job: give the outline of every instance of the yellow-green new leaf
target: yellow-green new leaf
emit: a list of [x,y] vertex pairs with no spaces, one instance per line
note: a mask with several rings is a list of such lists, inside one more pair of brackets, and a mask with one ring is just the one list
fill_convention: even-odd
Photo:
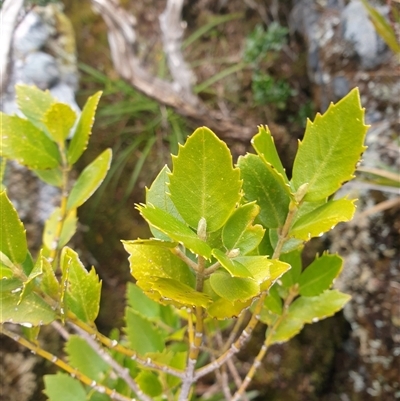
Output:
[[122,241],[125,249],[130,255],[128,259],[130,264],[131,275],[137,280],[143,280],[144,282],[150,277],[158,277],[173,278],[189,286],[194,286],[194,275],[183,261],[172,253],[168,248],[144,244],[144,245],[129,241]]
[[241,185],[239,170],[232,167],[232,157],[226,144],[219,139],[213,132],[205,127],[197,129],[187,140],[184,146],[180,146],[178,155],[173,157],[173,171],[170,177],[170,183],[169,187],[172,201],[181,216],[196,231],[199,223],[202,218],[206,220],[207,232],[213,232],[222,227],[234,210],[241,197],[240,193]]
[[48,90],[43,91],[34,86],[22,85],[16,85],[16,100],[18,107],[31,123],[35,125],[38,129],[43,130],[45,127],[42,121],[43,117],[46,112],[52,105],[56,101]]
[[[183,222],[183,220],[172,201],[169,194],[169,174],[171,173],[168,166],[164,166],[151,185],[149,189],[146,188],[146,205],[152,205],[158,208],[163,210],[172,216],[179,220]],[[150,230],[155,237],[161,239],[168,240],[169,238],[167,235],[157,229],[153,226],[150,226]]]
[[43,274],[42,265],[40,261],[40,259],[38,259],[34,267],[28,277],[26,281],[23,282],[23,288],[20,294],[18,305],[30,294],[32,293],[35,287],[38,283],[37,284],[37,279]]
[[43,233],[43,242],[46,247],[51,250],[58,244],[57,249],[61,249],[64,245],[65,246],[75,233],[77,228],[77,222],[76,209],[72,209],[67,215],[64,221],[60,237],[57,244],[55,236],[57,227],[59,222],[60,222],[61,212],[60,208],[56,208],[46,222]]
[[83,204],[97,189],[101,184],[106,176],[110,166],[112,157],[112,153],[111,149],[106,149],[103,153],[98,156],[93,162],[84,169],[75,183],[68,198],[67,205],[67,210],[77,208]]
[[13,160],[32,169],[52,169],[58,166],[60,162],[60,155],[57,146],[43,131],[39,129],[29,121],[16,116],[10,116],[0,112],[0,155]]
[[293,226],[290,230],[289,235],[295,238],[306,241],[313,237],[317,237],[330,230],[340,222],[345,222],[351,220],[355,212],[354,200],[342,199],[330,201],[311,212],[301,217],[294,222]]
[[47,128],[47,130],[51,136],[53,140],[59,144],[62,144],[67,138],[76,120],[76,114],[69,105],[61,103],[53,103],[43,116],[43,122]]
[[257,296],[260,294],[260,286],[254,279],[250,278],[233,277],[228,273],[220,270],[210,275],[210,284],[212,288],[218,296],[227,300],[227,301],[234,302],[239,301],[244,302]]
[[183,244],[186,248],[190,249],[193,253],[201,255],[209,259],[211,255],[211,248],[205,241],[201,240],[198,236],[190,227],[167,212],[151,205],[145,206],[139,205],[137,208],[146,221],[152,226],[164,233],[170,238]]
[[237,208],[230,217],[224,226],[222,232],[222,238],[224,246],[229,250],[239,249],[241,255],[245,255],[257,247],[264,236],[265,230],[260,224],[253,225],[253,222],[260,210],[259,206],[254,203],[248,203]]
[[94,118],[98,103],[100,99],[102,92],[98,92],[90,97],[87,101],[81,113],[79,120],[68,149],[67,159],[69,164],[72,165],[77,161],[84,151],[86,149],[94,122]]
[[258,127],[258,133],[252,138],[251,142],[258,155],[267,163],[277,170],[281,175],[286,183],[289,183],[286,173],[276,149],[273,138],[269,129],[268,126],[262,126],[262,125]]
[[60,293],[60,285],[56,277],[52,266],[46,257],[43,256],[41,251],[38,258],[38,262],[41,264],[41,270],[43,273],[41,277],[40,286],[41,290],[46,294],[55,299],[59,299]]
[[66,246],[63,250],[61,258],[61,266],[63,271],[68,269],[68,276],[65,281],[64,285],[66,286],[65,299],[65,303],[69,310],[73,312],[79,319],[87,323],[93,323],[97,316],[99,311],[101,283],[93,267],[89,272],[88,272],[79,259],[78,254]]
[[0,251],[8,257],[13,264],[19,264],[23,263],[27,255],[27,244],[25,230],[16,210],[10,200],[9,200],[5,191],[0,193]]
[[192,287],[173,278],[161,277],[147,277],[146,281],[140,279],[137,283],[138,286],[143,289],[150,298],[160,303],[167,305],[172,305],[178,308],[189,307],[201,307],[206,308],[211,301],[211,300],[206,294],[196,291]]
[[336,104],[331,104],[326,112],[322,115],[318,114],[313,122],[308,120],[303,141],[299,142],[299,148],[294,163],[293,169],[292,186],[296,192],[302,184],[309,184],[304,199],[308,201],[317,201],[328,197],[338,190],[344,182],[352,179],[358,161],[365,148],[363,144],[368,127],[364,123],[364,111],[361,107],[358,89],[356,88]]
[[250,307],[251,303],[252,303],[252,299],[244,302],[238,301],[232,302],[222,298],[219,298],[212,303],[207,309],[208,316],[215,318],[219,320],[223,320],[238,317],[243,310]]

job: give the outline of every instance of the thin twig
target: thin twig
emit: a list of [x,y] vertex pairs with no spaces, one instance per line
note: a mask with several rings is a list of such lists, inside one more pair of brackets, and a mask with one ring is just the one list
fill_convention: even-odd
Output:
[[129,398],[103,385],[98,383],[72,367],[61,359],[41,348],[39,345],[32,343],[19,335],[10,331],[2,325],[0,327],[0,333],[1,333],[9,337],[34,353],[49,361],[81,382],[96,391],[108,395],[112,400],[119,401],[135,401],[135,399]]
[[68,312],[68,319],[83,330],[90,335],[94,336],[99,342],[109,349],[113,349],[118,352],[122,354],[127,356],[141,365],[146,367],[152,369],[169,374],[176,377],[183,379],[185,376],[183,371],[158,362],[153,361],[151,358],[144,358],[140,357],[137,353],[132,350],[125,347],[115,340],[112,340],[98,332],[96,329],[86,324],[79,320],[72,314]]
[[70,324],[74,331],[78,333],[87,343],[107,364],[111,366],[118,376],[124,380],[128,386],[137,396],[141,401],[152,401],[152,398],[145,394],[144,394],[137,383],[130,375],[129,369],[123,367],[106,351],[91,337],[92,336],[76,325],[72,323]]

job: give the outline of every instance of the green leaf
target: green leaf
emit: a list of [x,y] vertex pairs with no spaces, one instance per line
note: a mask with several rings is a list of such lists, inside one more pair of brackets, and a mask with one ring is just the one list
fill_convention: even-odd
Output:
[[303,141],[299,143],[299,148],[294,162],[292,182],[294,189],[298,190],[301,185],[308,183],[307,192],[304,199],[308,201],[317,201],[328,197],[338,190],[344,182],[352,179],[356,166],[365,147],[363,146],[364,138],[368,128],[364,123],[364,111],[361,107],[358,89],[356,88],[336,104],[331,104],[326,112],[322,115],[318,114],[313,122],[308,120]]
[[241,263],[236,260],[230,258],[225,254],[221,251],[215,248],[212,253],[214,257],[218,260],[223,268],[228,272],[229,272],[232,277],[253,278],[251,273]]
[[132,349],[142,355],[144,355],[149,352],[162,352],[165,347],[165,335],[151,322],[143,316],[132,309],[128,307],[125,313],[126,327],[126,331],[129,342]]
[[98,92],[90,97],[88,99],[82,111],[75,131],[68,149],[67,159],[69,164],[72,165],[77,161],[82,154],[86,148],[88,143],[94,121],[95,112],[97,108],[98,103],[101,96],[102,92]]
[[327,290],[318,296],[312,297],[299,297],[290,305],[288,313],[286,317],[271,336],[270,344],[285,342],[300,332],[300,331],[306,323],[313,323],[331,316],[343,308],[344,305],[352,298],[348,295],[335,290]]
[[273,138],[269,129],[268,126],[262,126],[262,125],[258,127],[258,133],[252,138],[251,142],[258,155],[267,163],[277,170],[277,171],[283,178],[286,183],[289,183],[286,173],[276,149]]
[[23,285],[20,281],[11,279],[0,281],[0,323],[10,322],[11,323],[20,324],[27,327],[49,324],[56,319],[56,315],[52,308],[42,299],[40,297],[33,293],[28,294],[18,306],[18,304]]
[[211,249],[207,243],[201,240],[195,232],[190,229],[187,225],[165,211],[164,211],[151,205],[148,206],[140,205],[136,207],[145,220],[151,225],[166,234],[172,239],[181,243],[187,248],[191,250],[193,253],[201,255],[209,259],[211,255]]
[[287,263],[291,265],[291,269],[286,272],[281,278],[281,280],[283,287],[288,288],[299,282],[300,277],[302,270],[302,260],[301,258],[302,248],[280,255],[280,260]]
[[170,177],[170,187],[171,199],[182,217],[192,228],[197,229],[200,219],[205,218],[207,226],[207,232],[213,232],[223,226],[235,208],[240,199],[241,182],[239,178],[239,170],[232,168],[232,158],[228,147],[208,128],[203,127],[197,129],[187,140],[184,146],[180,146],[178,156],[173,156],[173,172]]
[[261,208],[259,218],[263,225],[269,228],[277,228],[283,226],[285,220],[287,215],[290,199],[290,194],[288,186],[284,182],[282,177],[273,168],[262,161],[260,157],[252,154],[248,154],[244,157],[239,157],[238,165],[240,169],[243,180],[243,189],[245,194],[245,198],[249,201],[256,201]]
[[254,278],[258,284],[262,284],[266,280],[270,278],[270,266],[275,263],[270,259],[266,256],[260,255],[258,256],[239,256],[233,260],[239,263],[246,268],[246,269],[251,275],[250,277]]
[[160,317],[160,305],[156,302],[146,296],[141,288],[136,285],[132,283],[128,283],[127,288],[127,296],[128,306],[133,310],[134,310],[150,320],[159,319]]
[[208,315],[211,317],[221,320],[229,319],[238,317],[243,310],[251,305],[252,299],[245,302],[238,301],[232,302],[222,298],[219,298],[210,305],[207,309]]
[[270,288],[268,295],[265,299],[264,302],[264,306],[271,312],[277,315],[281,315],[283,310],[282,304],[282,300],[279,295],[276,284]]
[[262,283],[261,286],[261,290],[264,291],[268,290],[278,279],[291,268],[290,264],[281,261],[276,259],[271,259],[270,261],[271,263],[269,267],[269,278]]
[[251,225],[258,214],[260,209],[255,203],[248,203],[248,204],[241,206],[234,211],[223,228],[222,235],[223,244],[228,250],[239,249],[241,255],[245,255],[257,247],[263,238],[265,231],[261,225]]
[[41,269],[43,273],[41,278],[40,287],[44,293],[55,299],[58,299],[60,292],[60,285],[56,277],[52,266],[48,260],[42,254],[42,250],[41,250],[37,261],[41,264]]
[[93,162],[84,169],[75,183],[68,198],[67,205],[67,210],[77,208],[83,204],[97,189],[100,186],[104,179],[110,166],[112,155],[111,149],[106,149],[103,153],[98,156]]
[[193,289],[193,288],[173,278],[155,277],[149,277],[145,280],[138,280],[137,285],[143,289],[149,297],[165,305],[172,305],[178,308],[187,307],[201,307],[206,308],[211,301],[211,299],[206,295]]
[[57,146],[52,140],[47,137],[45,133],[36,127],[29,121],[16,116],[10,116],[0,113],[0,155],[13,160],[32,169],[52,169],[58,166],[60,162],[60,155]]
[[[49,249],[54,249],[55,242],[56,238],[55,237],[58,224],[60,220],[61,214],[61,208],[55,208],[53,212],[46,222],[43,233],[43,242],[45,246]],[[64,222],[59,240],[57,249],[61,249],[64,245],[65,246],[75,233],[77,228],[77,224],[78,220],[76,214],[76,209],[72,209],[67,215]]]
[[66,246],[62,251],[60,264],[63,271],[68,271],[68,276],[66,280],[67,287],[65,295],[65,301],[68,308],[81,320],[87,323],[93,323],[97,316],[99,311],[100,296],[101,290],[101,283],[93,267],[89,273],[79,259],[78,254]]
[[76,335],[71,335],[65,345],[65,350],[70,365],[93,380],[98,381],[103,380],[106,372],[110,370],[110,366],[99,356],[97,352],[92,349],[84,339]]
[[308,240],[313,237],[317,237],[330,230],[340,222],[343,222],[351,220],[355,212],[354,200],[341,199],[330,201],[311,212],[297,219],[290,230],[289,235],[298,239],[304,240]]
[[[283,254],[291,252],[297,250],[303,246],[304,242],[305,241],[300,239],[294,238],[288,238],[284,243],[281,249],[281,254]],[[273,247],[273,249],[275,249],[279,240],[279,234],[278,229],[270,229],[269,232],[270,242]]]
[[37,280],[36,279],[40,277],[43,273],[42,266],[40,260],[41,259],[38,259],[34,267],[28,277],[26,281],[23,282],[23,288],[20,294],[20,297],[18,303],[19,304],[30,294],[33,292]]
[[157,375],[152,372],[148,371],[142,370],[136,377],[135,379],[139,386],[142,391],[146,394],[151,397],[156,397],[162,394],[163,388],[161,383]]
[[25,260],[27,253],[27,244],[25,230],[23,224],[19,218],[18,213],[9,199],[5,191],[0,193],[0,251],[6,255],[10,260],[12,262],[16,264],[21,264]]
[[[153,182],[149,189],[146,188],[146,205],[152,205],[166,212],[170,215],[183,222],[183,220],[172,201],[169,194],[169,177],[170,171],[168,166],[164,166]],[[169,239],[167,235],[154,228],[153,226],[149,226],[153,235],[157,238],[167,240],[165,239]]]
[[185,263],[171,252],[168,248],[137,244],[137,243],[129,241],[122,241],[125,249],[130,255],[129,258],[130,268],[132,276],[137,280],[141,280],[145,281],[150,277],[160,277],[173,278],[189,286],[194,286],[195,279],[193,274]]
[[50,185],[58,187],[62,187],[62,172],[60,167],[55,167],[57,168],[46,170],[33,170],[34,173],[44,182]]
[[254,279],[248,278],[233,277],[229,274],[223,271],[219,270],[210,276],[210,283],[212,288],[220,297],[225,299],[231,302],[239,301],[243,302],[255,297],[260,294],[260,287]]
[[53,140],[59,144],[63,144],[67,138],[75,122],[76,118],[76,114],[69,105],[61,103],[53,103],[44,115],[43,119],[43,123],[46,125],[47,129]]
[[0,280],[7,279],[9,279],[13,277],[13,273],[11,269],[3,264],[4,263],[0,262]]
[[49,401],[86,401],[87,399],[86,392],[82,384],[78,380],[74,379],[68,375],[63,373],[58,373],[55,375],[45,375],[44,378],[45,388],[44,392],[47,396]]
[[301,275],[299,281],[299,293],[304,296],[316,296],[320,294],[324,291],[330,288],[333,283],[333,281],[341,272],[343,264],[343,260],[337,255],[322,254],[324,255],[315,259],[305,270]]
[[16,85],[16,100],[18,107],[31,123],[35,125],[38,129],[42,130],[45,128],[42,121],[43,117],[46,112],[51,106],[55,101],[51,94],[48,90],[43,91],[34,86],[22,85]]

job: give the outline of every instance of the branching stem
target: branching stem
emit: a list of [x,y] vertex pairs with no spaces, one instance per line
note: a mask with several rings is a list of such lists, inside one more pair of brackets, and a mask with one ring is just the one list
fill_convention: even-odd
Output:
[[38,355],[49,361],[75,378],[84,384],[101,393],[108,395],[112,400],[119,401],[136,401],[133,399],[125,396],[103,385],[98,383],[72,367],[61,359],[41,348],[39,345],[32,343],[19,335],[10,331],[2,325],[0,327],[0,332],[33,352],[33,353]]

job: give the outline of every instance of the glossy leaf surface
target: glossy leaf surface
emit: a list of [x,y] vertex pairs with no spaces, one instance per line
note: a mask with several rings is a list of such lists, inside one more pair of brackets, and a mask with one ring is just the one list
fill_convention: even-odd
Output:
[[311,212],[301,217],[295,221],[290,231],[289,235],[301,240],[308,240],[313,237],[317,237],[330,230],[340,222],[343,222],[351,220],[355,212],[355,208],[354,201],[343,199],[330,201]]
[[223,228],[222,235],[223,244],[228,250],[239,249],[241,255],[245,255],[257,247],[263,238],[265,231],[261,225],[253,225],[253,222],[259,212],[259,207],[254,203],[248,203],[248,204],[241,206],[234,211]]
[[233,277],[228,273],[222,271],[218,271],[211,275],[210,279],[210,283],[212,288],[220,297],[225,299],[231,302],[240,301],[244,302],[260,294],[260,287],[254,279],[248,278]]
[[170,187],[171,199],[182,217],[196,231],[200,220],[203,217],[207,223],[207,232],[217,231],[227,220],[240,199],[241,182],[239,178],[239,171],[232,166],[232,158],[229,150],[225,144],[208,128],[203,127],[196,130],[187,140],[184,146],[180,146],[178,155],[173,157],[173,171],[170,177]]
[[326,198],[338,190],[343,182],[353,179],[353,173],[362,153],[365,149],[363,142],[368,128],[364,123],[364,111],[361,107],[358,89],[356,88],[336,104],[331,104],[328,109],[323,115],[317,114],[314,122],[308,121],[303,141],[299,143],[299,148],[294,161],[292,183],[295,191],[303,184],[308,183],[308,189],[304,199],[310,201],[315,201]]
[[43,116],[43,122],[46,126],[49,133],[54,141],[60,144],[64,142],[67,138],[75,122],[76,118],[76,113],[67,104],[59,103],[53,103]]
[[87,323],[93,323],[97,316],[99,311],[101,283],[93,267],[89,272],[88,272],[79,259],[78,254],[66,246],[63,250],[61,258],[61,267],[63,271],[68,270],[68,278],[67,276],[65,299],[67,307],[81,320]]
[[276,149],[273,138],[269,129],[268,126],[258,126],[258,132],[251,141],[254,148],[259,156],[266,162],[273,166],[282,177],[287,184],[289,181],[287,177],[286,173]]
[[352,298],[348,295],[335,290],[328,290],[315,297],[300,297],[297,299],[290,305],[288,314],[284,320],[278,327],[273,335],[272,335],[270,344],[287,341],[298,333],[306,323],[313,323],[331,316],[343,308],[344,305]]
[[299,293],[304,296],[316,296],[320,294],[331,287],[335,278],[340,274],[343,264],[343,260],[337,255],[332,255],[324,253],[321,257],[316,258],[304,271],[299,278]]
[[281,176],[273,169],[261,160],[261,158],[252,154],[248,154],[244,157],[240,157],[238,163],[243,181],[243,189],[245,194],[245,198],[249,201],[256,201],[260,208],[259,219],[265,227],[272,228],[277,228],[283,226],[285,220],[288,212],[288,208],[290,200],[289,191]]
[[[43,242],[45,246],[49,249],[53,249],[56,244],[55,243],[56,238],[55,238],[57,226],[60,220],[60,208],[55,208],[52,214],[46,222],[43,233]],[[61,249],[65,245],[66,245],[75,233],[77,228],[77,224],[78,220],[76,214],[76,209],[72,209],[67,215],[64,222],[59,240],[57,249]]]
[[0,193],[0,251],[6,255],[14,264],[19,264],[25,261],[27,253],[27,244],[25,230],[23,224],[19,218],[18,213],[9,199],[5,191]]
[[0,323],[10,322],[27,326],[27,327],[48,324],[55,320],[56,315],[53,309],[47,304],[40,297],[33,293],[28,294],[18,306],[18,304],[23,287],[22,283],[17,280],[2,280],[0,288]]
[[43,117],[46,112],[51,106],[55,101],[51,94],[48,90],[43,91],[34,86],[22,85],[16,85],[16,100],[18,107],[22,112],[28,119],[34,125],[41,130],[45,127],[42,121]]
[[[166,212],[177,219],[183,222],[183,220],[172,201],[169,194],[169,186],[168,188],[170,169],[166,166],[164,166],[153,182],[149,189],[146,188],[146,205],[152,205]],[[168,239],[167,235],[161,232],[152,226],[150,226],[151,231],[156,238],[164,239]]]
[[147,280],[139,280],[137,283],[147,294],[151,298],[165,305],[172,305],[178,308],[187,307],[201,307],[206,308],[211,301],[211,299],[206,295],[193,289],[192,287],[173,278],[161,277],[148,277]]
[[102,92],[98,92],[90,97],[87,101],[82,111],[75,131],[68,149],[67,159],[69,164],[71,165],[75,163],[86,149],[94,122],[94,118],[98,103],[101,96]]
[[142,245],[128,241],[122,241],[125,249],[130,255],[128,259],[130,264],[131,274],[138,280],[146,281],[150,277],[160,277],[173,278],[189,286],[194,286],[194,277],[187,265],[183,261],[173,254],[169,249],[148,245]]
[[42,131],[36,127],[29,121],[16,116],[9,116],[0,112],[0,155],[13,160],[32,169],[52,169],[58,166],[60,162],[60,155],[56,144]]
[[112,155],[111,149],[106,149],[103,153],[98,156],[93,162],[84,169],[75,183],[68,198],[67,205],[67,210],[71,210],[80,206],[96,191],[103,181],[110,166]]
[[146,219],[149,224],[166,234],[172,239],[181,243],[187,248],[191,250],[193,253],[201,255],[209,259],[211,255],[211,249],[207,243],[198,238],[197,234],[193,231],[184,223],[161,209],[150,206],[138,206],[138,209],[143,217]]

